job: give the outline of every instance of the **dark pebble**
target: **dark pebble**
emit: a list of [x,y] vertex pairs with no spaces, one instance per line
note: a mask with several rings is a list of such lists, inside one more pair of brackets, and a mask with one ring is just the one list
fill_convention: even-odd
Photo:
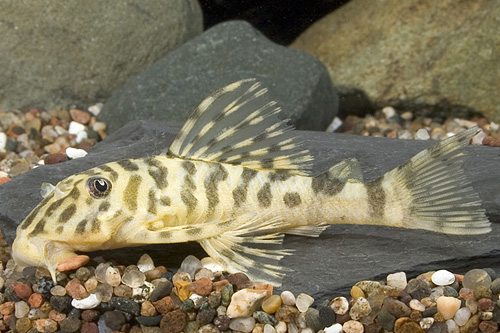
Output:
[[11,302],[16,302],[21,300],[21,298],[16,295],[15,291],[9,288],[5,288],[5,290],[4,294],[7,300]]
[[383,333],[384,331],[384,330],[380,325],[376,323],[372,323],[372,324],[367,325],[366,324],[364,333]]
[[321,306],[323,307],[319,307],[319,318],[321,323],[324,327],[328,327],[336,323],[336,316],[334,311],[328,306]]
[[17,149],[17,141],[14,140],[8,137],[6,145],[6,150],[9,152],[15,152]]
[[170,271],[172,270],[168,270],[160,276],[163,278],[166,278],[170,283],[172,280],[172,278],[175,273],[176,272]]
[[197,317],[196,315],[196,320],[199,324],[204,325],[212,322],[212,321],[216,315],[216,310],[212,309],[213,308],[208,307],[208,309],[204,309],[198,312]]
[[426,331],[429,333],[448,333],[448,328],[446,324],[441,322],[434,322],[434,324]]
[[391,298],[386,298],[383,303],[382,307],[382,311],[383,310],[387,311],[393,315],[398,318],[403,317],[407,317],[409,316],[411,312],[411,308],[410,308],[404,303],[395,299]]
[[109,302],[102,302],[96,307],[96,311],[97,310],[102,313],[107,311],[111,311],[115,309],[114,308]]
[[165,281],[167,282],[162,282],[158,284],[158,285],[153,291],[150,295],[150,296],[149,300],[152,302],[157,301],[161,299],[166,296],[170,295],[171,292],[173,287],[172,283],[169,281]]
[[496,278],[498,279],[493,280],[490,286],[491,289],[493,294],[500,294],[500,278]]
[[93,322],[84,322],[82,326],[81,332],[84,333],[99,333],[99,329],[97,324]]
[[68,313],[72,310],[71,301],[72,303],[72,297],[66,295],[64,296],[52,296],[50,299],[50,303],[52,307],[52,308],[61,313],[67,314]]
[[347,313],[343,315],[336,315],[336,316],[337,323],[343,324],[348,321],[352,319],[351,318],[349,314],[350,313]]
[[91,310],[85,310],[81,313],[81,317],[84,321],[89,322],[97,322],[100,316],[100,312],[99,311],[90,309]]
[[387,311],[383,310],[382,310],[378,313],[377,317],[377,321],[378,323],[384,330],[389,331],[393,331],[396,318],[396,317]]
[[14,134],[19,135],[26,133],[25,129],[23,127],[19,126],[15,126],[11,128],[11,130]]
[[230,304],[231,298],[234,292],[233,285],[230,283],[228,283],[223,287],[221,295],[222,297],[222,305],[227,307]]
[[69,160],[68,156],[64,153],[52,153],[54,154],[50,154],[45,157],[44,162],[47,165],[52,165],[68,161]]
[[500,323],[500,308],[496,306],[495,305],[493,313],[493,317],[492,320],[498,323],[499,321]]
[[318,331],[324,327],[325,326],[321,325],[320,318],[319,310],[315,308],[309,308],[306,312],[306,321],[307,327],[311,327],[314,331]]
[[185,311],[189,311],[194,309],[194,302],[193,300],[188,298],[189,299],[184,300],[181,304],[181,310]]
[[498,276],[498,275],[494,269],[490,268],[483,268],[484,272],[485,270],[491,278],[493,280],[497,278]]
[[212,291],[208,297],[207,300],[209,306],[215,309],[221,304],[221,300],[222,298],[221,293],[216,291]]
[[399,296],[398,299],[402,302],[408,305],[411,300],[412,300],[412,296],[405,292],[406,291],[401,291]]
[[81,329],[82,324],[81,320],[75,317],[66,317],[60,324],[60,328],[61,332],[77,332]]
[[160,323],[160,327],[164,333],[174,333],[181,332],[184,328],[187,322],[188,317],[186,313],[181,310],[174,310],[164,315]]
[[87,131],[87,135],[89,139],[93,139],[97,140],[101,139],[98,133],[92,129],[88,129]]
[[37,268],[34,266],[28,266],[23,269],[23,277],[26,279],[27,283],[32,285],[36,283],[37,281],[36,276],[36,272]]
[[124,315],[121,311],[113,310],[115,311],[106,311],[102,316],[103,319],[106,326],[113,330],[118,331],[120,330],[123,325],[126,321],[126,319]]
[[130,299],[122,297],[113,297],[109,302],[109,303],[113,308],[138,316],[140,315],[140,311],[141,307],[138,303]]
[[158,326],[163,316],[161,313],[160,315],[152,316],[140,316],[136,318],[137,322],[141,325],[148,326]]
[[222,315],[214,318],[213,323],[220,331],[225,331],[229,329],[230,322],[230,318],[226,315]]
[[422,316],[425,318],[426,317],[433,317],[437,312],[437,307],[429,307],[431,308],[427,308],[422,312]]
[[239,272],[238,273],[230,274],[227,279],[232,285],[236,286],[237,290],[239,290],[250,287],[251,283],[250,279],[243,273]]
[[38,292],[43,294],[47,294],[51,291],[50,290],[54,285],[54,284],[51,277],[46,276],[42,276],[37,282],[38,288]]
[[257,321],[258,322],[262,324],[269,324],[274,326],[275,325],[278,323],[278,320],[273,316],[263,311],[255,311],[253,314],[253,316]]
[[67,315],[68,317],[72,317],[79,318],[80,320],[81,316],[82,310],[75,308],[73,308]]
[[422,279],[414,278],[409,281],[404,291],[409,294],[414,298],[420,300],[423,298],[430,296],[431,292],[431,287],[423,280]]
[[445,286],[444,289],[444,296],[453,297],[457,297],[457,299],[459,295],[457,291],[457,290],[449,286]]

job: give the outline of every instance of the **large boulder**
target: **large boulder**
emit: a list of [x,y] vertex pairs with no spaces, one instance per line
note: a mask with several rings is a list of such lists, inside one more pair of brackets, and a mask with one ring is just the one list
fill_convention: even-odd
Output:
[[[424,271],[446,268],[456,272],[464,272],[472,267],[478,268],[489,267],[500,269],[497,254],[500,249],[500,182],[500,152],[499,148],[480,146],[471,146],[466,149],[468,154],[465,163],[466,173],[480,196],[492,222],[493,231],[489,234],[476,236],[453,236],[419,230],[399,229],[379,226],[339,225],[330,226],[319,238],[309,238],[294,236],[285,236],[284,247],[295,251],[281,261],[282,265],[293,270],[284,279],[282,288],[298,293],[305,292],[320,301],[342,293],[346,294],[351,286],[359,280],[384,278],[389,273],[404,271],[413,276]],[[158,122],[135,121],[122,128],[94,147],[86,157],[58,164],[39,167],[0,186],[0,227],[7,241],[13,242],[16,227],[40,200],[39,190],[42,182],[55,183],[72,174],[103,163],[123,158],[133,158],[159,153],[169,146],[179,128]],[[413,155],[430,145],[432,142],[401,140],[304,131],[298,133],[314,156],[314,173],[319,173],[326,170],[335,163],[350,157],[356,157],[360,162],[367,180],[373,179],[407,160]],[[198,244],[152,245],[144,248],[127,248],[97,253],[109,259],[114,258],[123,264],[135,263],[145,251],[152,255],[156,263],[176,268],[187,254],[194,254],[200,257],[205,255]]]
[[[479,111],[495,122],[500,122],[500,80],[500,64],[498,57],[500,50],[500,26],[498,19],[500,12],[500,2],[487,0],[467,1],[444,0],[437,3],[432,0],[415,0],[401,1],[397,0],[377,1],[353,0],[316,23],[307,30],[293,43],[292,47],[306,51],[320,59],[327,67],[334,83],[346,100],[353,104],[361,90],[372,101],[380,106],[389,104],[414,110],[425,108],[436,111],[443,109],[454,110],[450,105],[471,111]],[[355,106],[350,105],[348,112]]]
[[249,24],[242,21],[236,21],[219,24],[175,50],[130,80],[113,94],[101,111],[100,118],[107,123],[109,131],[113,131],[133,120],[163,120],[184,122],[198,104],[215,89],[239,80],[249,78],[257,78],[282,105],[284,110],[279,116],[290,119],[297,129],[325,130],[338,111],[338,98],[325,67],[318,60],[304,52],[290,49],[271,42]]
[[88,1],[70,0],[59,1],[43,0],[29,2],[13,0],[0,1],[0,34],[2,38],[0,45],[0,66],[2,73],[0,77],[0,108],[8,110],[36,106],[48,107],[75,104],[85,106],[105,99],[128,79],[186,41],[201,33],[203,29],[202,14],[197,0],[109,1],[92,0]]

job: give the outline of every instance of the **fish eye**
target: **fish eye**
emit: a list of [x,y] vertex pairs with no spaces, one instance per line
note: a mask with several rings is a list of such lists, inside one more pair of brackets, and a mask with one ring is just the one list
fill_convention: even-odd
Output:
[[102,198],[108,195],[111,189],[111,183],[108,179],[100,177],[92,177],[94,178],[90,178],[87,182],[87,190],[92,197],[97,198],[97,199]]

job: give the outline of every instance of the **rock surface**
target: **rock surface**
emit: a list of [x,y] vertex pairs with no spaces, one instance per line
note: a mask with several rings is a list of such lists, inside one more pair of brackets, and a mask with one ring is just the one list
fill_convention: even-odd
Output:
[[131,79],[108,100],[101,111],[100,119],[106,123],[111,133],[132,120],[162,120],[184,122],[201,101],[215,90],[238,80],[248,78],[257,78],[283,106],[282,118],[290,118],[297,129],[325,130],[338,111],[338,98],[325,67],[316,59],[301,51],[289,49],[271,42],[249,24],[240,20],[217,25],[198,37],[186,43]]
[[433,0],[417,0],[405,1],[391,0],[382,2],[353,0],[317,22],[307,30],[291,45],[295,48],[305,50],[318,58],[327,66],[333,81],[347,101],[357,100],[364,103],[364,95],[356,96],[363,90],[371,100],[380,105],[392,104],[416,109],[435,104],[434,111],[453,105],[481,112],[491,120],[500,122],[500,96],[496,93],[500,87],[498,80],[500,69],[498,58],[500,39],[500,26],[497,19],[500,14],[500,3],[486,0],[456,2],[452,0],[441,1],[438,7]]
[[29,3],[15,0],[8,0],[0,2],[0,33],[2,40],[0,47],[0,67],[3,73],[0,77],[0,108],[6,109],[39,106],[47,107],[79,103],[86,106],[105,99],[131,76],[136,74],[187,40],[192,38],[202,32],[203,26],[201,8],[196,0],[174,0],[164,1],[156,0],[145,2],[136,0],[113,2],[105,2],[94,0],[83,2],[77,0],[59,1],[43,0]]
[[[307,238],[296,236],[285,236],[284,247],[295,250],[294,254],[283,259],[280,264],[295,270],[284,278],[282,289],[311,295],[318,303],[339,293],[348,294],[352,285],[361,280],[378,280],[393,272],[404,271],[410,278],[424,271],[447,269],[456,272],[465,271],[471,267],[490,267],[500,270],[495,251],[499,250],[498,238],[500,233],[500,184],[497,180],[500,176],[500,152],[498,148],[482,146],[470,146],[465,164],[466,172],[480,195],[493,223],[493,230],[490,234],[477,236],[453,236],[418,230],[409,230],[375,226],[347,225],[335,225],[330,227],[318,238]],[[40,200],[39,189],[42,182],[56,182],[67,176],[99,164],[122,158],[130,158],[159,153],[167,147],[179,129],[163,123],[136,121],[117,131],[93,148],[86,157],[54,165],[40,167],[0,186],[0,225],[7,241],[13,242],[16,226]],[[405,161],[432,142],[401,140],[303,131],[299,133],[315,157],[314,169],[317,174],[335,163],[350,157],[355,157],[360,161],[367,180],[373,179]],[[121,264],[136,263],[145,250],[153,257],[156,263],[173,267],[178,266],[188,252],[200,258],[206,255],[198,244],[173,244],[116,250],[97,253],[108,258],[116,258]]]

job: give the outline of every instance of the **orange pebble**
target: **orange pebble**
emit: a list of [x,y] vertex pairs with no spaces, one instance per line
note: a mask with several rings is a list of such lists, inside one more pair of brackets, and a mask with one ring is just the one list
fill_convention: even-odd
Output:
[[9,177],[0,177],[0,185],[5,183],[11,180],[11,178]]

